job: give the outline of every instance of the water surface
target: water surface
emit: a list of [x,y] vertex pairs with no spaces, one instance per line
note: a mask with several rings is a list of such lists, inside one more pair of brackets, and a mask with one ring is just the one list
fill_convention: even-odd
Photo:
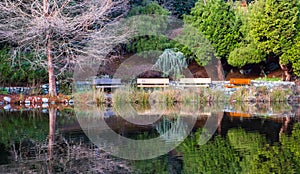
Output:
[[[0,173],[139,173],[300,173],[300,139],[299,106],[281,103],[277,104],[210,104],[198,104],[165,106],[161,104],[151,106],[139,105],[120,105],[113,108],[101,106],[68,107],[53,107],[46,109],[13,109],[0,111]],[[114,140],[109,132],[131,140],[159,140],[157,144],[117,144],[123,143],[122,138]],[[128,156],[137,158],[146,155],[150,157],[160,153],[160,156],[145,160],[133,160],[120,158],[110,155],[107,151],[124,157]],[[171,144],[177,146],[165,153],[166,147]],[[209,124],[208,129],[202,129]],[[156,149],[155,153],[151,149]]]

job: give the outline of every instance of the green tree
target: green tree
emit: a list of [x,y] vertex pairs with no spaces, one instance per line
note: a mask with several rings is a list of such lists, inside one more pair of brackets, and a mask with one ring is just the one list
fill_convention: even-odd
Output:
[[286,65],[287,64],[292,64],[293,72],[295,75],[300,76],[300,35],[298,34],[297,38],[294,40],[294,44],[285,52],[283,54],[280,58],[281,63]]
[[233,66],[241,68],[242,67],[247,64],[252,64],[259,63],[264,60],[265,60],[266,56],[266,54],[262,51],[254,44],[253,40],[250,36],[249,33],[250,31],[249,22],[251,19],[249,16],[249,10],[248,6],[246,7],[242,7],[239,3],[241,2],[236,2],[232,5],[234,5],[234,10],[237,20],[238,25],[240,26],[239,30],[241,34],[241,41],[238,46],[234,50],[230,52],[228,59],[228,63]]
[[134,6],[140,5],[138,6],[144,6],[150,3],[155,2],[156,2],[163,7],[169,10],[172,15],[177,17],[178,18],[182,18],[182,15],[185,14],[189,14],[192,7],[194,7],[194,6],[197,1],[198,0],[184,0],[186,1],[180,0],[141,0],[132,0],[128,1]]
[[[185,24],[191,25],[193,27],[197,28],[199,32],[203,34],[211,43],[215,51],[214,57],[220,60],[222,58],[227,59],[231,51],[236,47],[240,40],[239,23],[237,23],[237,20],[233,10],[232,10],[230,5],[222,0],[206,1],[199,0],[195,5],[195,6],[191,11],[191,15],[184,16],[184,20]],[[218,63],[218,67],[219,79],[223,79],[224,77],[220,70],[221,63]],[[193,33],[183,33],[188,39],[193,39],[194,36]],[[201,64],[202,61],[198,60],[197,62]],[[201,58],[196,57],[196,60]]]
[[258,47],[258,49],[264,52],[270,56],[278,58],[280,61],[281,67],[285,72],[286,80],[290,80],[290,75],[288,71],[287,65],[290,63],[294,64],[300,64],[291,57],[292,55],[288,53],[291,52],[292,45],[295,44],[295,40],[296,36],[299,31],[299,4],[297,0],[289,0],[285,1],[277,0],[263,0],[254,3],[250,9],[249,14],[250,19],[248,24],[250,29],[249,34],[252,39],[254,44]]
[[259,63],[264,60],[265,60],[266,55],[262,51],[258,49],[252,44],[247,44],[247,45],[236,48],[231,52],[228,58],[228,63],[233,66],[239,67],[240,68],[247,64],[252,64]]
[[176,52],[170,49],[166,49],[163,53],[163,54],[160,55],[153,68],[162,72],[164,77],[173,77],[174,79],[178,79],[183,76],[183,70],[188,67],[184,54],[180,52]]
[[144,21],[140,20],[141,24],[137,24],[140,35],[131,40],[129,44],[127,46],[128,51],[131,53],[140,53],[142,52],[154,50],[161,51],[168,48],[172,48],[174,44],[174,42],[169,40],[166,36],[162,35],[163,32],[166,31],[167,27],[167,20],[168,16],[170,13],[169,11],[165,9],[156,2],[152,2],[148,3],[142,3],[142,5],[137,5],[133,6],[131,10],[129,12],[128,17],[131,17],[141,15],[157,15],[154,23],[150,20],[146,20]]
[[183,173],[189,174],[208,173],[240,173],[241,169],[239,165],[239,161],[240,159],[237,152],[229,143],[227,140],[219,136],[215,137],[213,141],[210,141],[205,144],[201,146],[197,146],[197,142],[199,139],[200,131],[196,131],[198,132],[190,138],[187,139],[176,149],[183,154]]
[[[20,54],[16,56],[12,56],[12,55],[13,53],[11,49],[6,47],[0,50],[0,82],[1,84],[12,85],[22,85],[30,83],[31,84],[37,84],[42,83],[47,81],[47,73],[45,69],[41,67],[35,67],[35,65],[30,63],[30,62],[34,60],[34,55],[31,53],[26,53]],[[14,60],[12,60],[12,57],[13,57]]]

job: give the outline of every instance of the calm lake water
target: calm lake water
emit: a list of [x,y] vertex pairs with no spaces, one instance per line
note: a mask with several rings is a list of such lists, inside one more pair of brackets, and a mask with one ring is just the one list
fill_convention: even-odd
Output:
[[0,173],[152,173],[169,173],[173,174],[180,173],[285,173],[300,173],[300,106],[282,103],[272,104],[237,104],[233,105],[212,103],[210,104],[198,104],[165,106],[161,104],[156,104],[149,106],[122,104],[118,105],[113,108],[102,106],[85,106],[71,107],[59,106],[48,109],[32,109],[20,108],[0,111]]

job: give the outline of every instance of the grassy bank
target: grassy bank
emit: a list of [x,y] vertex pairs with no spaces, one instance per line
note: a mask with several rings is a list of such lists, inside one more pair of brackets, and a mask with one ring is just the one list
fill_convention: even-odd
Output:
[[181,103],[185,104],[194,103],[221,102],[232,102],[230,103],[239,102],[286,102],[292,98],[295,94],[294,90],[287,88],[277,87],[270,89],[268,89],[264,86],[260,87],[245,87],[237,88],[233,94],[229,94],[224,91],[216,90],[212,90],[209,88],[185,89],[186,90],[174,89],[169,89],[163,90],[163,89],[147,91],[133,88],[123,89],[117,89],[113,92],[111,96],[106,94],[104,91],[94,91],[82,92],[74,95],[76,101],[101,104],[102,103],[108,103],[116,105],[121,105],[124,103],[134,103],[138,104],[145,105],[156,103],[163,103],[169,105],[176,103]]

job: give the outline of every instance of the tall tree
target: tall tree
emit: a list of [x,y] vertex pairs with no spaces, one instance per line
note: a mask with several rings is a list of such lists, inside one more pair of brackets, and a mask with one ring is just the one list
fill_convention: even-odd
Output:
[[[222,66],[220,59],[223,58],[227,59],[230,52],[236,47],[240,37],[239,28],[236,22],[236,18],[234,13],[231,8],[230,4],[227,3],[222,0],[206,1],[199,0],[191,11],[191,15],[185,16],[184,19],[185,24],[191,25],[193,27],[197,28],[199,32],[203,34],[211,43],[215,51],[214,57],[215,57],[219,60],[217,64],[218,68],[218,75],[220,80],[225,79],[222,71],[221,72]],[[193,39],[193,34],[190,34],[190,38]],[[199,63],[201,61],[196,61]]]
[[[97,58],[96,54],[89,54],[97,49],[88,50],[85,46],[95,37],[102,37],[106,34],[96,34],[101,32],[100,28],[102,28],[114,19],[122,14],[126,11],[127,0],[103,0],[99,1],[85,0],[33,0],[2,0],[0,3],[0,42],[9,42],[16,47],[18,53],[26,51],[34,52],[35,58],[31,63],[39,64],[48,69],[49,83],[49,94],[53,96],[57,95],[56,90],[56,81],[55,77],[67,70],[77,62],[79,56],[93,56]],[[108,40],[113,40],[109,36],[113,33],[106,33]]]
[[285,1],[277,0],[261,0],[253,3],[252,7],[249,12],[250,18],[249,23],[250,31],[249,33],[252,39],[254,44],[262,51],[266,53],[270,57],[274,57],[279,59],[281,67],[285,71],[286,79],[288,82],[291,76],[289,72],[288,64],[296,61],[289,61],[291,58],[286,57],[290,54],[285,54],[285,56],[282,54],[287,53],[295,42],[296,37],[299,30],[299,2],[296,0],[289,0]]
[[[241,37],[241,41],[238,46],[234,50],[230,52],[230,54],[228,58],[228,63],[233,66],[239,67],[240,68],[247,64],[252,64],[259,63],[264,60],[265,60],[266,56],[266,54],[262,51],[254,44],[253,40],[250,36],[250,32],[249,21],[252,19],[249,17],[249,13],[248,6],[243,6],[243,2],[241,5],[240,2],[236,2],[233,4],[235,7],[234,9],[237,20],[237,21],[241,27],[240,28]],[[259,8],[256,10],[259,11]]]

